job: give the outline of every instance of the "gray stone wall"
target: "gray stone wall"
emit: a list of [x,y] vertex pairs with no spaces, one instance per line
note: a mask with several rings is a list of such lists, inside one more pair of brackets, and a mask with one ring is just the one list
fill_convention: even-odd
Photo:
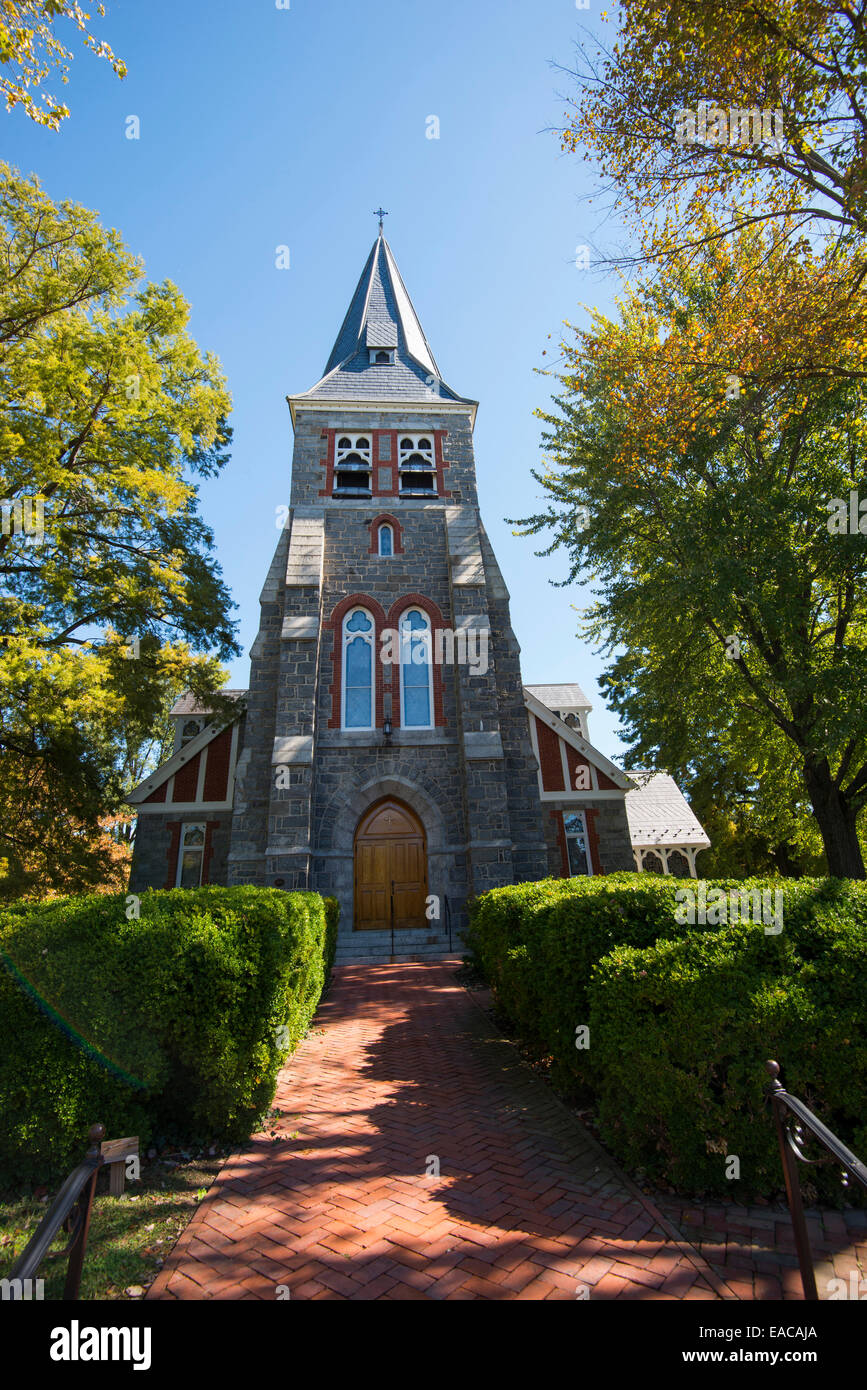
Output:
[[[342,933],[352,928],[354,834],[368,806],[389,793],[405,801],[422,820],[428,843],[430,895],[451,898],[458,927],[467,895],[501,884],[545,875],[547,864],[536,778],[522,698],[518,647],[509,620],[508,596],[478,515],[470,413],[416,413],[411,407],[374,414],[336,409],[328,413],[298,410],[290,514],[262,595],[262,625],[253,649],[245,745],[240,759],[229,880],[314,888],[340,899]],[[442,726],[429,731],[396,730],[388,747],[381,729],[359,734],[331,727],[340,710],[334,687],[334,647],[341,634],[328,626],[339,603],[352,594],[367,594],[388,615],[396,601],[419,594],[436,606],[447,629],[489,628],[488,671],[473,671],[469,663],[442,665]],[[323,499],[326,426],[352,433],[380,428],[417,433],[445,427],[446,498]],[[395,515],[401,526],[402,553],[386,558],[371,552],[371,524],[382,511]],[[398,723],[398,671],[384,668],[384,713]],[[274,784],[280,767],[284,786]]]

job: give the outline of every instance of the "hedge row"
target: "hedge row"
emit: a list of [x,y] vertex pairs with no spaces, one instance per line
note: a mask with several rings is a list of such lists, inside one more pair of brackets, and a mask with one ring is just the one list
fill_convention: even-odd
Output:
[[[606,878],[554,881],[495,890],[471,905],[470,945],[501,1006],[520,1033],[550,1055],[556,1079],[584,1096],[594,1096],[603,1137],[622,1161],[686,1192],[768,1196],[781,1186],[781,1167],[772,1120],[764,1099],[766,1058],[774,1057],[783,1064],[783,1079],[857,1154],[867,1154],[867,884],[835,880],[757,881],[706,884],[707,889],[781,893],[782,931],[768,933],[762,921],[680,924],[675,916],[678,890],[699,885],[633,874]],[[838,1170],[825,1166],[804,1171],[808,1194],[838,1200],[842,1192]],[[589,1025],[589,1048],[576,1048],[576,1028]],[[726,1159],[740,1159],[740,1184],[726,1175],[738,1171]]]
[[305,1033],[322,992],[336,943],[337,905],[312,894],[245,887],[200,889],[148,892],[140,896],[140,916],[126,919],[126,897],[87,896],[16,906],[0,914],[0,1015],[3,1019],[4,1046],[0,1059],[0,1184],[54,1180],[80,1159],[89,1125],[102,1120],[110,1137],[138,1135],[143,1146],[156,1137],[187,1143],[245,1139],[271,1105],[280,1066]]

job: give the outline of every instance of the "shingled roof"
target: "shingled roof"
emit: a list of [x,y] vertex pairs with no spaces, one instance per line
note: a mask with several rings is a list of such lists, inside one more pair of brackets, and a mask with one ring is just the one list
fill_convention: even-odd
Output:
[[711,842],[673,778],[665,772],[630,771],[629,776],[637,784],[635,789],[627,792],[625,800],[631,840],[634,847],[672,846],[685,845],[708,847]]
[[562,710],[577,709],[592,710],[592,705],[581,687],[576,683],[562,684],[530,685],[525,687],[548,708],[555,712]]
[[[381,233],[370,253],[322,377],[310,391],[289,398],[292,405],[313,401],[400,401],[426,403],[456,403],[471,406],[474,414],[478,402],[462,397],[445,384],[388,244]],[[370,351],[382,348],[394,349],[394,362],[387,364],[371,364]]]
[[[190,691],[182,695],[169,712],[170,717],[204,715],[212,712],[210,706],[203,706]],[[225,697],[240,700],[248,694],[248,690],[234,689],[222,689],[220,694]]]

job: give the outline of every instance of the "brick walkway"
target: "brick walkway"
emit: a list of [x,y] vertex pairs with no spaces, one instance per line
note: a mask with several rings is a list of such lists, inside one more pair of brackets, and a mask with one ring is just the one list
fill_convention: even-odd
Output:
[[[692,1235],[682,1235],[685,1212],[672,1205],[663,1213],[637,1190],[496,1031],[471,996],[455,983],[456,963],[350,967],[339,970],[311,1033],[281,1074],[275,1101],[283,1116],[226,1164],[149,1290],[148,1297],[205,1298],[320,1298],[714,1299],[780,1295],[754,1279],[779,1278],[785,1296],[800,1296],[796,1270],[776,1265],[773,1274],[727,1262],[725,1281],[707,1261],[719,1259],[718,1209],[693,1210]],[[755,1256],[749,1225],[736,1239]],[[697,1247],[709,1230],[717,1244],[702,1255]]]
[[[697,1247],[734,1292],[742,1299],[803,1298],[791,1222],[787,1206],[746,1207],[735,1203],[688,1203],[665,1197],[657,1202],[661,1210]],[[806,1214],[819,1299],[829,1298],[828,1281],[843,1279],[848,1297],[860,1286],[860,1298],[867,1298],[867,1213],[864,1209],[840,1211],[810,1208]]]

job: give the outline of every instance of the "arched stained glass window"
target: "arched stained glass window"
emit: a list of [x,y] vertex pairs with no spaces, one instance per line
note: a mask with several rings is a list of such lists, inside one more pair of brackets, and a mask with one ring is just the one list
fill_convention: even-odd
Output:
[[394,539],[392,527],[387,523],[380,525],[378,534],[379,542],[379,555],[383,557],[391,557],[394,553]]
[[431,629],[429,618],[419,609],[410,609],[402,618],[400,624],[400,652],[401,722],[403,728],[432,728],[433,722]]
[[346,617],[343,628],[343,729],[373,729],[374,623],[369,614],[363,609],[356,609]]

